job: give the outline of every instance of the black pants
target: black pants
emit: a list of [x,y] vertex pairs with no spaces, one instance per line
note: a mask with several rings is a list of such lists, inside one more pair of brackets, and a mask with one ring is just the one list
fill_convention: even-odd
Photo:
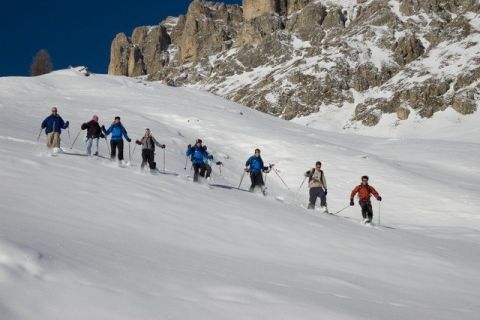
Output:
[[250,172],[251,185],[250,190],[251,191],[253,191],[254,190],[256,186],[262,187],[264,186],[263,175],[261,171],[258,171],[254,172]]
[[142,152],[142,163],[141,168],[143,169],[146,164],[148,163],[149,167],[151,170],[155,170],[156,168],[156,164],[154,160],[154,151],[149,149],[143,149]]
[[373,216],[373,212],[372,205],[370,200],[366,201],[359,201],[359,205],[361,206],[362,211],[362,215],[364,219],[369,218],[367,219],[372,220]]
[[118,160],[122,161],[124,159],[123,152],[124,143],[123,140],[120,140],[116,141],[112,140],[110,141],[111,149],[111,158],[114,159],[116,155],[116,150],[118,147]]
[[209,178],[211,176],[212,168],[210,164],[206,164],[205,178]]
[[310,194],[309,204],[308,208],[310,209],[314,209],[315,207],[316,202],[317,198],[320,198],[322,207],[326,207],[327,205],[326,201],[326,197],[324,189],[321,187],[312,187],[314,188],[310,188],[309,194]]
[[199,175],[204,176],[205,176],[206,169],[206,165],[203,163],[199,164],[193,164],[194,174],[193,182],[197,182],[198,180]]

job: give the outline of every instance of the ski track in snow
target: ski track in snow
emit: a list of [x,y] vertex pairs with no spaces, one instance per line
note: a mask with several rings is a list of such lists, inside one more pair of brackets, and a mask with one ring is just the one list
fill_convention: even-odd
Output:
[[[480,187],[479,148],[471,137],[441,140],[434,134],[421,138],[377,138],[319,130],[280,120],[191,88],[169,88],[153,82],[146,86],[133,79],[95,75],[85,77],[73,69],[33,78],[0,78],[0,310],[0,319],[320,319],[477,319],[479,314],[480,254]],[[106,159],[47,153],[44,146],[45,135],[36,143],[40,122],[47,116],[51,105],[58,105],[61,117],[71,122],[70,135],[74,139],[82,122],[89,120],[94,113],[99,115],[101,124],[108,125],[115,115],[120,115],[132,141],[139,138],[147,126],[161,143],[166,143],[166,168],[181,176],[155,175],[140,171],[140,149],[136,149],[130,165],[123,168]],[[185,146],[197,138],[201,137],[217,159],[224,163],[221,176],[214,165],[214,184],[237,187],[245,161],[256,147],[261,148],[265,163],[275,163],[280,174],[292,191],[287,191],[273,171],[267,178],[269,196],[191,183],[189,166],[185,169]],[[385,198],[381,208],[381,223],[394,228],[362,226],[359,205],[341,212],[341,218],[303,209],[308,198],[306,186],[295,196],[304,174],[317,160],[322,160],[327,179],[329,209],[333,212],[348,205],[350,192],[363,174],[370,174],[372,183]],[[84,153],[82,135],[71,151],[68,131],[63,131],[62,142],[65,152]],[[156,163],[162,169],[162,151],[157,149]],[[100,154],[107,155],[105,141],[100,141]],[[378,204],[374,201],[375,223],[378,217]],[[124,158],[129,160],[127,143]],[[246,176],[242,188],[249,187]]]

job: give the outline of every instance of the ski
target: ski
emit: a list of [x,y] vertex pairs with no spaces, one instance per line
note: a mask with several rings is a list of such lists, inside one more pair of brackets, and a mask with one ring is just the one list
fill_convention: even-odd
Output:
[[62,152],[57,154],[62,154],[67,155],[74,156],[89,157],[89,155],[85,154],[74,153],[66,152]]
[[174,176],[179,176],[179,174],[175,172],[169,171],[165,171],[157,169],[150,171],[152,174],[158,174]]
[[248,190],[244,189],[235,187],[230,185],[214,184],[209,184],[210,189],[217,188],[229,190],[237,190],[247,192],[251,192]]

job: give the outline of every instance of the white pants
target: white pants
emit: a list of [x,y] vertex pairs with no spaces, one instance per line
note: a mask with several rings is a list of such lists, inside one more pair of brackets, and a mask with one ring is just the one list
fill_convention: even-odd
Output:
[[92,145],[94,145],[95,152],[94,154],[98,154],[99,138],[90,138],[86,140],[87,150],[87,154],[90,155],[93,153],[91,153]]

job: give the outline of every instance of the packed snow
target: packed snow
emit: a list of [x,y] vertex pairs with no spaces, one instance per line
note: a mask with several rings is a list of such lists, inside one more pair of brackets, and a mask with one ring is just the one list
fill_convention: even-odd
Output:
[[[396,131],[396,136],[378,137],[323,130],[275,118],[195,89],[170,87],[134,79],[96,75],[86,77],[73,68],[34,78],[0,78],[0,316],[1,320],[46,319],[335,319],[477,319],[480,311],[480,185],[479,146],[478,115],[463,118],[446,126],[442,115],[418,124],[418,129]],[[154,175],[140,171],[140,155],[137,147],[126,169],[106,159],[62,154],[51,156],[44,146],[44,134],[37,143],[40,124],[54,104],[62,117],[71,123],[69,138],[67,129],[61,135],[65,151],[80,154],[85,149],[81,139],[69,150],[81,124],[97,114],[106,126],[118,114],[132,139],[139,139],[147,126],[159,141],[166,144],[166,168],[180,176]],[[273,163],[290,191],[273,171],[267,176],[268,196],[192,183],[189,164],[184,171],[186,146],[201,137],[217,159],[225,164],[223,168],[214,167],[214,184],[237,187],[246,160],[258,146],[266,163]],[[328,184],[328,202],[331,213],[348,206],[350,192],[359,182],[360,175],[366,174],[385,200],[374,203],[374,227],[362,226],[358,204],[334,216],[306,210],[307,190],[305,184],[296,196],[304,174],[318,160],[322,161]],[[163,167],[163,152],[157,149],[157,165]],[[101,141],[100,153],[107,156],[106,143]],[[245,178],[242,188],[249,187]],[[129,161],[128,144],[125,154]]]

